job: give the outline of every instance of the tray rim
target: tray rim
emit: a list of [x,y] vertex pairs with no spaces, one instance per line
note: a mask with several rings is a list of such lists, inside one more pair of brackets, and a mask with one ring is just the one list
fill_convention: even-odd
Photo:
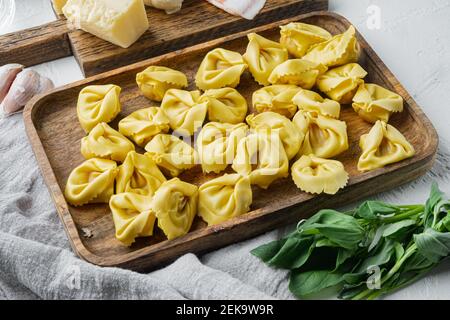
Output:
[[[327,16],[337,20],[347,26],[351,24],[346,18],[336,13],[325,11],[315,11],[271,23],[185,48],[128,65],[74,82],[54,89],[48,93],[36,96],[27,104],[23,113],[26,132],[45,182],[49,191],[70,242],[72,248],[77,255],[88,262],[105,267],[125,267],[149,256],[171,248],[175,248],[208,235],[213,236],[231,229],[244,223],[251,223],[272,213],[284,211],[319,198],[330,199],[334,196],[319,195],[311,196],[305,201],[298,203],[291,201],[279,209],[266,211],[262,208],[254,210],[245,215],[238,217],[216,226],[211,226],[191,232],[187,235],[173,240],[168,240],[124,254],[117,256],[101,256],[92,252],[84,245],[61,189],[59,185],[33,120],[33,116],[39,108],[43,106],[47,98],[56,93],[114,76],[135,69],[142,68],[184,53],[199,51],[209,47],[215,47],[222,43],[240,38],[251,32],[259,32],[277,27],[288,22],[297,21],[315,16]],[[383,168],[371,171],[364,176],[353,177],[352,185],[343,189],[337,194],[344,194],[346,190],[350,188],[355,189],[361,183],[392,174],[408,168],[418,176],[426,172],[431,166],[435,158],[439,140],[436,130],[428,118],[402,85],[363,37],[357,29],[358,40],[370,59],[383,70],[383,76],[400,91],[399,93],[409,105],[411,116],[424,126],[431,142],[423,155],[406,160],[408,163],[398,168]],[[241,237],[239,241],[257,234]],[[138,265],[131,269],[142,269]],[[198,251],[215,250],[212,248]],[[381,169],[386,172],[380,174]],[[401,181],[395,185],[401,185]],[[143,266],[145,270],[149,266]]]

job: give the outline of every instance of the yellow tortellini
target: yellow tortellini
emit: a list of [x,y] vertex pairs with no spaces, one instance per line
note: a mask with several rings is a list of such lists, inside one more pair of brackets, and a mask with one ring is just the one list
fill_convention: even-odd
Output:
[[218,173],[226,169],[227,165],[232,163],[235,157],[236,151],[239,141],[247,135],[248,127],[245,123],[234,124],[210,122],[203,127],[197,139],[197,147],[199,154],[203,171],[206,172],[213,172]]
[[305,137],[299,152],[299,155],[307,155],[312,154],[318,157],[325,158],[331,158],[349,149],[346,123],[342,121],[320,115],[321,114],[315,115],[301,110],[293,117],[293,122],[299,130],[303,133]]
[[121,110],[121,105],[119,97],[121,90],[122,89],[118,86],[110,84],[111,85],[93,85],[83,88],[80,92],[77,104],[77,113],[80,124],[86,133],[90,132],[98,123],[105,122],[107,123],[113,120]]
[[326,99],[322,98],[321,95],[313,91],[307,90],[302,90],[293,98],[293,102],[297,105],[299,109],[303,111],[330,117],[338,119],[340,114],[340,104],[334,100]]
[[288,59],[288,52],[278,43],[265,38],[255,33],[251,33],[247,35],[249,42],[246,52],[243,57],[248,66],[251,73],[256,81],[261,85],[269,85],[268,79],[272,71],[275,67]]
[[196,151],[190,145],[174,135],[166,134],[158,134],[146,145],[145,150],[147,151],[146,155],[150,157],[158,166],[168,171],[171,176],[177,176],[185,170],[192,168],[196,162]]
[[208,101],[208,117],[209,121],[228,123],[235,124],[243,122],[247,113],[248,107],[246,99],[234,88],[223,88],[219,89],[212,89],[208,90],[200,97],[200,102]]
[[144,147],[156,134],[168,132],[170,128],[169,119],[163,110],[158,107],[150,107],[135,111],[128,116],[122,119],[119,123],[119,132],[133,140],[138,146]]
[[215,225],[248,212],[252,201],[252,192],[250,180],[248,176],[242,176],[238,174],[226,174],[222,176],[208,181],[199,187],[199,196],[198,213],[200,217],[210,225]]
[[272,111],[278,113],[287,117],[292,118],[295,114],[297,110],[297,107],[293,101],[293,97],[302,89],[294,85],[272,85],[270,86],[264,87],[254,92],[252,98],[252,103],[254,108],[258,112]]
[[109,203],[116,231],[115,235],[118,240],[128,247],[132,245],[137,237],[145,237],[152,236],[156,217],[152,209],[152,197],[131,193],[121,193],[112,196]]
[[88,135],[81,140],[81,153],[86,159],[95,158],[102,158],[116,161],[123,162],[128,152],[135,150],[134,144],[117,131],[113,129],[107,124],[103,122],[95,126]]
[[386,165],[400,161],[413,156],[415,152],[414,148],[396,128],[382,121],[377,121],[368,133],[361,136],[360,139],[359,145],[362,151],[357,167],[361,172],[383,167]]
[[116,193],[120,193],[129,192],[144,195],[153,195],[160,186],[166,180],[164,176],[151,158],[141,154],[131,151],[128,154],[124,162],[119,168],[119,172],[116,181]]
[[318,76],[324,73],[327,69],[324,65],[317,63],[301,59],[291,59],[282,63],[273,69],[272,73],[269,77],[269,82],[273,84],[287,84],[296,85],[301,87],[305,89],[311,89],[314,85]]
[[257,130],[263,130],[269,132],[275,132],[279,135],[287,156],[289,160],[296,156],[299,150],[302,143],[303,138],[302,134],[289,119],[283,116],[273,112],[264,112],[256,115],[252,114],[247,116],[246,120],[250,127],[251,128]]
[[117,165],[115,161],[105,159],[94,158],[87,160],[77,167],[70,173],[65,190],[65,196],[67,201],[74,206],[80,206],[89,203],[108,203],[110,198],[114,193],[114,180],[118,173]]
[[169,89],[165,95],[161,104],[161,108],[165,112],[169,119],[170,127],[179,134],[188,136],[193,135],[196,130],[201,127],[206,117],[208,101],[200,102],[200,91],[187,91],[175,89]]
[[392,113],[403,111],[403,98],[399,95],[376,84],[371,84],[367,83],[365,84],[361,84],[353,98],[353,102],[352,106],[361,118],[371,123],[375,123],[377,120],[388,121]]
[[281,28],[280,35],[281,33],[280,41],[281,45],[289,51],[289,53],[297,58],[303,57],[311,46],[318,43],[331,39],[332,35],[327,31],[320,27],[314,25],[303,23],[293,22],[286,25],[279,27]]
[[368,74],[358,63],[349,63],[342,66],[334,68],[319,76],[316,83],[319,89],[330,98],[343,104],[351,103],[354,96],[358,88],[358,86],[364,83],[363,78]]
[[181,72],[167,67],[159,66],[151,66],[136,75],[136,81],[140,89],[144,96],[152,100],[157,101],[161,101],[163,98],[167,90],[172,89],[180,89],[184,88],[188,86],[188,81],[186,75]]
[[156,192],[153,198],[152,206],[158,220],[158,227],[162,230],[169,240],[182,236],[188,233],[191,227],[193,221],[197,213],[198,199],[198,190],[197,186],[182,181],[177,178],[170,179],[172,180],[164,182]]
[[341,162],[334,160],[320,158],[313,155],[303,155],[292,165],[291,172],[292,178],[297,187],[305,192],[318,194],[323,193],[330,194],[334,194],[348,183],[348,174]]
[[240,53],[220,48],[216,48],[208,53],[207,54],[200,65],[195,78],[196,86],[204,91],[208,89],[216,89],[226,87],[235,87],[239,84],[241,75],[247,67]]
[[236,156],[232,165],[233,170],[242,175],[250,176],[251,184],[255,184],[264,189],[267,189],[271,183],[277,179],[287,177],[289,168],[289,161],[280,138],[276,132],[257,131],[240,140],[238,146]]
[[333,36],[332,38],[324,42],[319,43],[312,46],[304,57],[302,58],[307,60],[322,64],[328,67],[338,66],[353,62],[357,62],[360,54],[360,47],[356,37],[356,29],[351,25],[344,33]]

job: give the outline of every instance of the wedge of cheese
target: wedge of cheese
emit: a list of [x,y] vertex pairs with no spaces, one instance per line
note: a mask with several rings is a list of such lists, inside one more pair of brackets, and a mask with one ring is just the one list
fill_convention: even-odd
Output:
[[55,11],[58,15],[59,15],[63,14],[62,9],[63,8],[67,1],[68,0],[52,0],[52,4]]
[[62,10],[71,25],[77,28],[85,31],[121,47],[126,48],[131,45],[148,29],[149,25],[144,5],[143,0],[68,0]]

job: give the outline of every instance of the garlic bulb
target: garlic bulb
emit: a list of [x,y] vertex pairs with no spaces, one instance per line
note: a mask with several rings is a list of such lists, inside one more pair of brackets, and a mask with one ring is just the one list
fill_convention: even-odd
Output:
[[5,114],[8,115],[15,113],[21,110],[31,98],[37,94],[43,93],[51,90],[54,86],[53,82],[48,78],[41,76],[37,72],[30,69],[25,69],[19,73],[13,82],[9,90],[0,106],[0,110]]
[[11,86],[17,75],[18,74],[23,70],[24,66],[19,64],[8,64],[1,67],[0,68],[0,103],[1,103],[7,94]]
[[180,10],[182,6],[183,0],[144,0],[145,5],[151,6],[156,8],[159,9],[165,10],[167,14],[171,14],[176,12]]

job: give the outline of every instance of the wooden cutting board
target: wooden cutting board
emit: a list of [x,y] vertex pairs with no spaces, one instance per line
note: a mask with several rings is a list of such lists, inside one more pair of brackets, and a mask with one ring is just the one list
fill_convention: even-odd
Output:
[[[322,195],[316,196],[300,191],[289,177],[275,182],[266,190],[253,187],[253,201],[250,212],[221,224],[209,227],[197,216],[188,235],[172,240],[167,240],[162,232],[156,227],[154,236],[140,239],[129,248],[122,245],[115,237],[114,225],[108,204],[75,207],[68,205],[63,194],[67,179],[71,171],[84,160],[80,152],[80,141],[85,135],[78,122],[76,108],[78,94],[83,87],[94,84],[116,84],[122,87],[121,100],[123,110],[111,124],[116,130],[118,121],[135,110],[157,104],[143,97],[135,83],[135,75],[150,65],[162,65],[180,70],[188,76],[191,91],[195,88],[193,79],[200,63],[206,53],[217,46],[244,53],[248,42],[245,31],[232,35],[171,53],[112,71],[56,89],[46,95],[34,98],[26,107],[24,114],[26,130],[44,178],[75,252],[88,261],[103,266],[116,266],[138,270],[146,270],[166,264],[188,252],[201,253],[234,243],[280,226],[295,222],[312,214],[325,207],[333,208],[394,187],[412,180],[423,174],[431,167],[436,153],[438,140],[435,129],[416,103],[359,33],[358,39],[362,49],[361,64],[368,72],[365,81],[379,84],[400,94],[404,99],[404,111],[392,116],[390,123],[400,130],[416,149],[415,157],[362,174],[356,167],[360,152],[358,145],[360,136],[368,132],[372,126],[356,115],[350,106],[342,106],[341,119],[347,122],[349,142],[349,149],[336,158],[342,162],[350,176],[349,184],[334,196]],[[350,24],[345,18],[332,13],[320,12],[303,15],[256,28],[251,30],[274,40],[279,40],[279,26],[294,21],[316,24],[335,34],[345,31]],[[259,87],[249,73],[245,72],[237,89],[246,97],[251,107],[251,94]],[[202,173],[201,168],[197,167],[180,175],[180,179],[198,185],[216,176]]]
[[203,0],[185,0],[181,11],[175,14],[167,15],[164,11],[151,8],[146,8],[150,24],[150,28],[137,42],[127,49],[121,48],[80,30],[69,30],[66,24],[66,20],[61,16],[55,21],[44,25],[9,34],[0,37],[0,65],[8,63],[19,63],[29,66],[72,55],[76,58],[85,76],[89,76],[113,69],[172,51],[261,25],[311,11],[322,10],[328,10],[328,0],[268,0],[265,6],[254,20],[248,20],[228,14]]

